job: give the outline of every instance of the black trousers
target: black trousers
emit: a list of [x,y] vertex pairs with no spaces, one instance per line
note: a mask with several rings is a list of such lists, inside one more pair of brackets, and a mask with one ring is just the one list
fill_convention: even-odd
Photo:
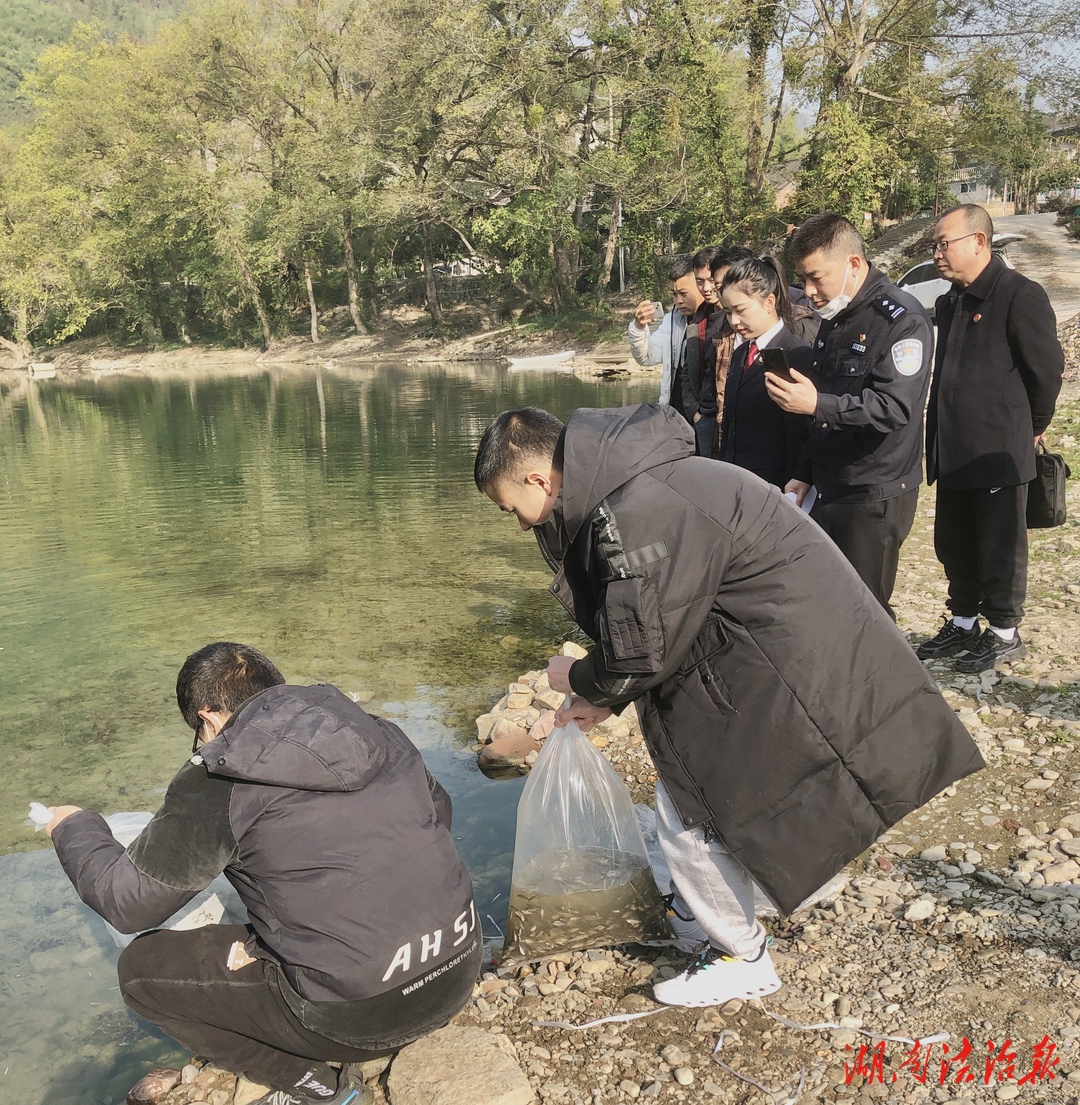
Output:
[[[324,1062],[360,1062],[391,1053],[397,1047],[356,1047],[324,1036],[302,1024],[283,996],[277,965],[260,959],[233,972],[226,967],[228,952],[234,941],[246,942],[252,931],[244,925],[212,925],[188,931],[160,930],[138,937],[121,953],[118,966],[121,995],[130,1008],[197,1055],[211,1059],[220,1066],[275,1089],[290,1091],[316,1063],[326,1078],[332,1077]],[[463,962],[462,969],[468,977],[454,978],[462,972],[452,970],[423,987],[416,1012],[426,1028],[447,1023],[464,1004],[460,992],[471,993],[480,953]],[[364,1036],[379,1035],[378,998],[366,999],[373,1015]],[[360,1003],[342,1002],[342,1021],[347,1021],[349,1011]],[[339,1003],[314,1003],[322,1010]]]
[[810,515],[831,538],[887,613],[895,620],[895,614],[890,604],[897,573],[900,549],[911,529],[917,508],[918,492],[917,488],[892,498],[868,503],[845,504],[816,502]]
[[673,409],[677,410],[687,421],[692,423],[686,412],[682,391],[682,381],[687,368],[681,364],[675,364],[672,370],[671,389],[669,402]]
[[945,489],[938,486],[934,534],[935,552],[944,569],[948,582],[948,607],[956,617],[974,617],[981,613],[996,628],[1014,628],[1022,619],[1027,580],[1028,544],[1026,522],[1027,484],[995,489]]

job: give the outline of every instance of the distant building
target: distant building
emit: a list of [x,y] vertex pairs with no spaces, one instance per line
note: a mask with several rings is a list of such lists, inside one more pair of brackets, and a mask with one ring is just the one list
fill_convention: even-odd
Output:
[[992,217],[1015,214],[1014,197],[1006,181],[1001,180],[1000,169],[991,165],[975,165],[955,169],[946,179],[946,184],[956,204],[973,203],[983,206]]
[[766,173],[766,179],[774,192],[776,209],[781,210],[790,204],[793,200],[797,190],[797,179],[802,167],[800,160],[792,160],[781,165]]

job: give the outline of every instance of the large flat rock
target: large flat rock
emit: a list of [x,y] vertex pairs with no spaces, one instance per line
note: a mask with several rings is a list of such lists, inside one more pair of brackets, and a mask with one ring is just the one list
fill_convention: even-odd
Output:
[[391,1105],[533,1105],[536,1099],[527,1078],[518,1065],[514,1045],[504,1035],[490,1033],[475,1027],[450,1025],[427,1036],[403,1049],[393,1061],[387,1081]]

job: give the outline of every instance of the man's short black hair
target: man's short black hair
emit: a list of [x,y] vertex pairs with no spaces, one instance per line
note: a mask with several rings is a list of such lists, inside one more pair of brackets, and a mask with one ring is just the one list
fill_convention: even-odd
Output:
[[988,212],[980,205],[969,203],[959,205],[947,211],[939,217],[939,221],[952,214],[961,213],[963,217],[963,222],[967,231],[973,233],[981,232],[985,236],[987,243],[992,245],[994,232],[992,219]]
[[488,427],[481,438],[474,465],[474,480],[481,493],[493,489],[531,463],[549,463],[560,472],[562,468],[562,440],[565,426],[558,418],[545,410],[533,406],[501,413]]
[[197,732],[201,725],[199,710],[231,713],[254,695],[270,687],[286,683],[277,667],[262,653],[253,647],[231,642],[220,641],[205,646],[187,657],[177,677],[176,689],[177,703],[187,725]]
[[724,247],[717,244],[704,246],[693,255],[692,264],[695,271],[702,268],[711,268],[715,257]]
[[711,270],[714,274],[721,269],[730,267],[738,262],[755,256],[752,250],[744,246],[731,245],[718,247],[711,263]]
[[688,255],[679,255],[671,263],[668,270],[668,280],[672,285],[685,276],[694,274],[694,268],[693,259]]
[[847,256],[855,255],[866,258],[864,244],[855,226],[846,218],[837,214],[826,213],[809,217],[792,235],[790,250],[792,259],[796,264],[818,251],[831,255],[842,252]]

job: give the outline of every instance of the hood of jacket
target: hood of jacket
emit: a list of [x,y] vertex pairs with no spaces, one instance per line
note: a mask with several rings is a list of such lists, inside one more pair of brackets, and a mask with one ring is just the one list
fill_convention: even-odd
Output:
[[386,740],[378,721],[336,688],[328,685],[301,686],[281,685],[267,689],[247,701],[230,718],[216,738],[200,747],[199,754],[209,772],[239,781],[313,791],[354,791],[363,788],[379,773],[388,755]]
[[684,418],[671,407],[657,404],[642,404],[623,408],[580,408],[568,421],[564,442],[563,478],[560,508],[560,525],[567,541],[572,542],[593,510],[613,492],[636,476],[655,467],[695,455],[694,432]]

